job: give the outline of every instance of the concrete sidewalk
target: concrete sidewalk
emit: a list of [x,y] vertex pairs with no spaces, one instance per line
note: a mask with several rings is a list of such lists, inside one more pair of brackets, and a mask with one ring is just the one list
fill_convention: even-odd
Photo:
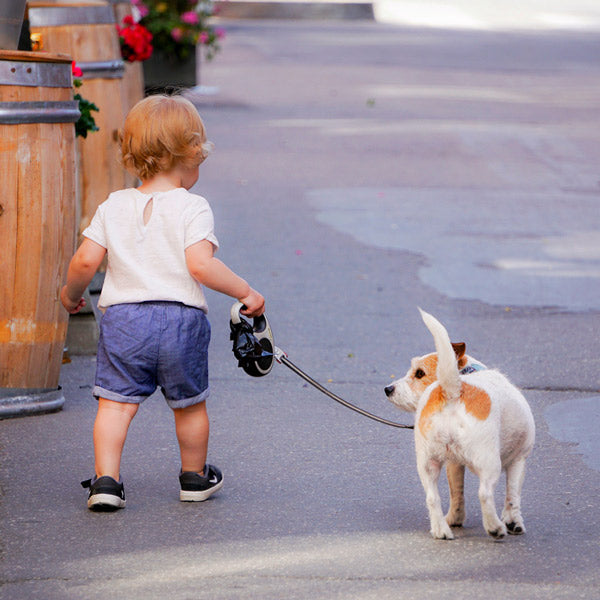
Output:
[[215,4],[219,17],[226,19],[258,19],[349,20],[364,19],[405,26],[465,30],[508,31],[600,31],[600,4],[594,0],[506,0],[501,3],[491,0],[480,0],[476,2],[469,0],[375,0],[371,1],[357,0],[218,0]]
[[378,21],[416,27],[489,31],[598,31],[600,27],[600,4],[594,0],[504,0],[500,2],[492,0],[424,0],[374,0],[374,16]]
[[256,0],[217,0],[215,3],[216,13],[220,18],[229,19],[279,19],[310,20],[359,20],[363,19],[372,20],[374,16],[374,6],[372,2],[360,0],[301,0],[297,1],[289,0],[271,0],[264,1]]
[[[228,337],[229,299],[208,293],[212,326],[209,460],[223,469],[226,486],[205,504],[178,502],[178,455],[171,413],[158,394],[139,410],[126,443],[122,468],[128,508],[116,514],[89,513],[80,481],[93,475],[92,445],[94,356],[74,356],[60,376],[67,401],[61,413],[0,421],[0,597],[12,600],[65,600],[91,597],[197,599],[435,599],[597,600],[600,581],[598,550],[600,471],[592,457],[599,424],[597,397],[600,393],[598,239],[598,192],[600,77],[598,36],[592,33],[455,31],[406,28],[372,21],[312,21],[245,20],[227,22],[223,53],[202,68],[202,83],[219,92],[195,98],[216,150],[202,166],[196,191],[208,197],[215,213],[220,257],[264,293],[276,342],[297,364],[341,396],[389,419],[411,421],[388,403],[382,387],[405,372],[413,355],[433,351],[432,340],[416,312],[419,305],[443,320],[454,340],[466,340],[469,354],[506,372],[525,392],[537,422],[537,439],[525,481],[523,503],[527,534],[497,543],[483,533],[475,476],[466,476],[467,521],[454,542],[435,542],[429,535],[424,494],[416,472],[412,434],[374,423],[332,402],[280,365],[266,378],[252,379],[237,369]],[[449,279],[444,264],[459,263]],[[502,482],[495,498],[499,507],[505,486]]]

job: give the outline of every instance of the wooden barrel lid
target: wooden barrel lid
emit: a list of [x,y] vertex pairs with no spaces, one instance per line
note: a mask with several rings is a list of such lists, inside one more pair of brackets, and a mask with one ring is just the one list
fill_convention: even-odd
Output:
[[10,50],[9,50],[0,50],[0,60],[18,61],[27,62],[41,62],[46,63],[50,62],[55,63],[71,63],[72,59],[69,55],[56,53]]
[[0,50],[0,86],[41,87],[72,88],[71,57],[65,54],[53,54],[40,52],[14,51]]

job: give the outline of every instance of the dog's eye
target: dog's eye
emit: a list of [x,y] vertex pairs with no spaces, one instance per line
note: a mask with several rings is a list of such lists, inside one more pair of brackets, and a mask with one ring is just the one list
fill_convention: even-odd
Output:
[[416,370],[414,376],[416,377],[414,378],[420,379],[422,378],[427,374],[420,368]]

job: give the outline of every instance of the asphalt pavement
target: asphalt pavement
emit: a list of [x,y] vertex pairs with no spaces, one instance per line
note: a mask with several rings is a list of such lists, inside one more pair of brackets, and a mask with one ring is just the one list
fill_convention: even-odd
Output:
[[[89,513],[79,481],[92,476],[93,356],[73,356],[60,375],[67,402],[59,413],[0,421],[0,597],[8,599],[132,598],[209,599],[373,599],[420,598],[595,599],[600,597],[598,436],[600,385],[600,213],[599,209],[600,41],[597,31],[528,31],[441,29],[368,21],[253,21],[224,21],[227,34],[221,55],[201,68],[202,89],[193,94],[215,147],[194,190],[210,199],[215,215],[222,259],[264,293],[275,340],[294,362],[339,395],[387,418],[410,423],[412,418],[389,405],[382,388],[407,370],[411,356],[433,350],[432,338],[418,317],[418,305],[444,321],[454,341],[466,341],[468,353],[501,370],[523,389],[536,418],[537,441],[528,465],[522,502],[527,534],[495,542],[483,532],[475,476],[467,475],[467,521],[451,543],[431,539],[423,491],[416,472],[412,434],[370,421],[330,401],[280,364],[266,377],[253,380],[236,367],[228,337],[229,299],[208,291],[212,328],[209,460],[224,470],[225,487],[205,504],[178,502],[178,454],[171,414],[158,393],[143,406],[132,425],[121,464],[128,508],[115,514]],[[496,493],[499,507],[504,489],[503,480]]]

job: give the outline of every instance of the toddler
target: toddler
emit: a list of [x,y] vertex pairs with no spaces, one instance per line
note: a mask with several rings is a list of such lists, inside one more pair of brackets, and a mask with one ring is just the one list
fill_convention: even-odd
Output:
[[201,284],[239,300],[247,307],[241,312],[249,317],[260,316],[264,310],[264,297],[213,255],[218,247],[211,208],[205,199],[188,191],[198,180],[199,165],[206,159],[209,148],[203,123],[195,107],[182,96],[148,96],[133,107],[126,118],[122,134],[121,147],[124,165],[142,181],[139,187],[114,192],[98,208],[89,226],[83,233],[84,240],[70,262],[66,284],[61,291],[61,300],[68,313],[77,313],[85,304],[82,295],[106,255],[107,272],[98,304],[104,315],[101,320],[94,394],[99,403],[93,431],[96,476],[81,484],[89,489],[88,508],[95,510],[114,510],[125,507],[124,487],[120,477],[121,456],[129,425],[141,403],[160,386],[168,405],[173,411],[181,458],[180,501],[204,501],[223,486],[223,476],[219,469],[206,463],[209,429],[206,401],[209,394],[207,354],[211,328],[206,317],[207,307]]

